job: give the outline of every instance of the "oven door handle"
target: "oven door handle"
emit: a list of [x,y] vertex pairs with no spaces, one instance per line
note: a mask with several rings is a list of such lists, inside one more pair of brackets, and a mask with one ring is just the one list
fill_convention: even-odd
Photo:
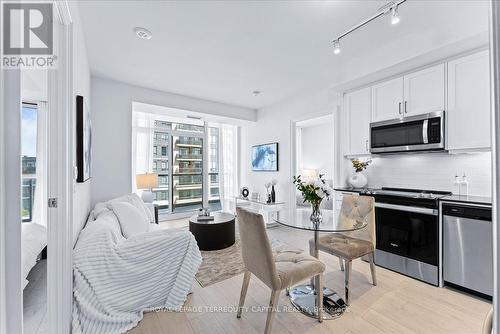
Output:
[[438,210],[436,209],[417,207],[413,207],[409,206],[399,205],[384,203],[378,203],[376,202],[374,207],[403,211],[431,215],[438,216]]

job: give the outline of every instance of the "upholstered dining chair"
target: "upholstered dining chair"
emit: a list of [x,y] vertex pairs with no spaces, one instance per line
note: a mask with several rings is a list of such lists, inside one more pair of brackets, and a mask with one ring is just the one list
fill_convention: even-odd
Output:
[[242,256],[245,267],[245,271],[237,315],[237,318],[241,318],[242,310],[250,280],[252,273],[272,290],[265,328],[265,333],[271,333],[273,320],[279,298],[280,292],[285,289],[302,281],[315,277],[318,291],[317,297],[318,321],[322,322],[323,295],[322,280],[322,274],[325,269],[325,265],[320,261],[315,258],[305,254],[293,252],[282,252],[274,255],[266,231],[265,224],[262,215],[254,213],[238,207],[237,214],[242,250]]
[[[346,220],[362,221],[367,223],[366,227],[355,231],[343,233],[334,233],[320,236],[319,241],[319,250],[338,257],[339,259],[341,270],[345,272],[345,303],[349,306],[349,291],[351,282],[352,264],[352,260],[362,257],[367,257],[370,264],[373,285],[377,285],[376,274],[374,260],[374,253],[376,244],[375,231],[375,219],[374,198],[370,196],[344,195],[340,212],[337,219]],[[314,254],[314,241],[312,238],[309,243],[311,256]]]

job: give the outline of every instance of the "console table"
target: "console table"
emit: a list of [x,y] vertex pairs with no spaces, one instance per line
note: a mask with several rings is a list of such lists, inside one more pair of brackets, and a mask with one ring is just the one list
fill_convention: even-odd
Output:
[[272,219],[273,215],[283,209],[285,202],[274,202],[268,203],[265,201],[253,199],[249,197],[245,198],[241,196],[235,196],[235,207],[241,207],[245,208],[250,211],[262,214],[267,228],[272,227],[280,225]]

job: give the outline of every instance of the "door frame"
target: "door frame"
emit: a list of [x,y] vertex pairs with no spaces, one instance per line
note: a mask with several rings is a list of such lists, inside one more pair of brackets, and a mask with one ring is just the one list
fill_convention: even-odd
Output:
[[0,278],[0,326],[0,333],[21,333],[23,324],[22,290],[21,281],[21,210],[20,206],[21,186],[21,136],[21,98],[20,69],[6,70],[0,69],[0,76],[0,208]]
[[74,166],[75,120],[74,114],[75,108],[73,89],[73,26],[68,1],[54,1],[55,13],[56,47],[58,59],[58,67],[54,70],[49,70],[48,81],[49,136],[48,141],[49,152],[48,165],[48,198],[57,198],[57,207],[49,207],[47,211],[48,218],[47,231],[48,250],[47,271],[47,317],[49,332],[58,334],[71,333],[73,294],[72,254],[73,250],[73,195],[75,184]]
[[500,264],[500,233],[499,222],[500,204],[498,200],[500,191],[500,95],[500,35],[499,31],[500,27],[500,3],[494,0],[490,0],[490,18],[489,22],[490,44],[491,105],[492,141],[492,157],[493,165],[492,169],[493,183],[493,207],[493,269],[494,273],[493,312],[493,328],[492,333],[498,333],[500,329],[499,323],[500,319],[500,306],[498,298],[499,294]]
[[[54,1],[56,29],[58,30],[57,41],[59,49],[57,70],[49,70],[49,101],[58,101],[49,106],[49,122],[53,137],[49,151],[55,153],[49,167],[57,167],[57,173],[53,169],[49,176],[49,197],[56,197],[60,200],[58,208],[49,210],[48,239],[50,246],[48,260],[47,313],[49,333],[70,333],[72,314],[72,244],[73,145],[74,141],[72,75],[72,22],[67,1]],[[22,333],[23,317],[21,274],[21,234],[20,193],[21,183],[20,112],[22,103],[21,98],[20,70],[2,70],[0,72],[0,166],[0,276],[0,333]],[[6,112],[18,109],[19,113]]]

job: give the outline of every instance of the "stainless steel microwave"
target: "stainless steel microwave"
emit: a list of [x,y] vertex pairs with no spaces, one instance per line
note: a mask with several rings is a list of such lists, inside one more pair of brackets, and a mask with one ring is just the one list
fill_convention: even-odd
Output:
[[445,139],[444,132],[445,126],[444,111],[412,116],[386,121],[374,122],[370,124],[370,152],[379,154],[417,151],[437,151],[445,149]]

